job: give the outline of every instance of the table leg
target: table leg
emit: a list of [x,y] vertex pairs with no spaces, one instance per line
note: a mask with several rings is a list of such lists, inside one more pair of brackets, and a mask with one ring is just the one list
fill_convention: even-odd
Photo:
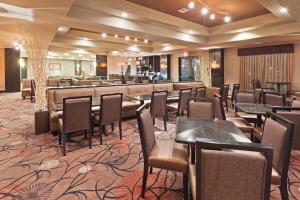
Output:
[[262,125],[262,116],[263,115],[259,114],[258,113],[256,123],[257,127],[261,127]]
[[141,106],[144,105],[144,100],[140,100],[140,104]]

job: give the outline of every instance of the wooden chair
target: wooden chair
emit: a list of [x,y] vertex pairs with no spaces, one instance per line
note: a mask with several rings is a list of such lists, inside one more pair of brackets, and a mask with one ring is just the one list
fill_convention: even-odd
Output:
[[242,118],[226,118],[226,117],[223,105],[221,100],[221,96],[217,94],[214,94],[214,101],[215,115],[218,119],[219,120],[225,120],[233,122],[239,129],[245,133],[251,133],[252,136],[253,128],[249,123],[248,121]]
[[[256,102],[255,98],[255,94],[254,92],[244,91],[237,91],[235,95],[235,103],[254,103]],[[235,106],[235,111],[236,115],[240,118],[246,119],[249,123],[253,123],[256,124],[257,120],[257,115],[253,114],[248,114],[244,112],[239,111]]]
[[192,88],[184,88],[180,90],[179,100],[177,104],[176,102],[168,104],[167,107],[170,109],[177,110],[177,116],[182,115],[184,115],[185,111],[187,111],[187,108],[188,98],[191,97],[192,92]]
[[68,97],[63,99],[63,117],[58,120],[59,138],[59,144],[63,143],[62,146],[62,152],[65,157],[66,153],[66,137],[71,133],[79,131],[84,130],[86,135],[88,133],[89,144],[89,148],[91,148],[92,143],[91,136],[91,112],[92,100],[92,96],[80,96],[76,97]]
[[263,104],[266,104],[274,106],[285,106],[286,104],[285,94],[278,93],[274,92],[263,92]]
[[206,87],[196,87],[195,92],[195,97],[201,98],[205,98],[206,94]]
[[214,106],[213,101],[212,99],[204,98],[199,98],[193,97],[195,98],[188,98],[188,103],[187,116],[193,118],[198,118],[209,119],[213,120],[214,118]]
[[219,199],[226,200],[240,200],[244,199],[269,200],[270,196],[270,188],[273,153],[272,149],[269,145],[240,143],[220,143],[203,139],[197,139],[196,144],[196,165],[189,165],[189,177],[193,200]]
[[235,84],[233,85],[232,94],[228,96],[227,100],[231,100],[230,101],[232,105],[232,108],[234,108],[235,95],[237,91],[238,92],[240,88],[240,84]]
[[292,148],[294,131],[295,124],[279,115],[272,112],[268,112],[267,117],[264,124],[263,134],[261,143],[271,145],[273,149],[274,153],[272,173],[271,184],[279,185],[281,196],[283,200],[289,200],[288,193],[288,184],[287,186],[288,180],[288,171],[290,159],[291,149]]
[[144,160],[144,171],[142,187],[142,192],[141,197],[144,198],[145,194],[147,180],[149,168],[151,173],[153,167],[167,170],[171,170],[183,173],[183,180],[184,196],[186,200],[188,197],[188,156],[184,145],[176,143],[173,139],[169,140],[155,140],[154,128],[150,111],[147,108],[149,104],[145,104],[136,111],[137,118],[142,149]]
[[160,117],[162,117],[164,121],[164,127],[166,132],[167,128],[167,117],[168,119],[167,103],[168,91],[153,91],[152,93],[150,110],[153,121],[153,125],[155,125],[155,118]]
[[227,112],[228,112],[228,104],[227,100],[229,91],[229,86],[227,83],[226,85],[223,85],[222,89],[221,87],[221,91],[222,103],[225,104]]
[[112,94],[105,94],[100,96],[100,101],[101,105],[100,106],[99,115],[95,114],[93,116],[93,131],[96,124],[99,128],[99,131],[100,143],[102,146],[102,136],[104,132],[105,134],[105,125],[107,125],[111,124],[112,126],[112,132],[114,129],[114,123],[117,122],[119,123],[119,129],[120,139],[122,139],[122,121],[121,123],[122,107],[123,93],[116,93]]

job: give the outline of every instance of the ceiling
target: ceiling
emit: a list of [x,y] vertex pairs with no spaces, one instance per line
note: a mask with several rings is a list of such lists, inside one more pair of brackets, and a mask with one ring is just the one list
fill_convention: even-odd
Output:
[[[223,47],[240,47],[300,41],[300,5],[298,0],[222,0],[206,0],[207,5],[217,10],[222,4],[222,9],[227,9],[231,14],[233,20],[229,23],[224,23],[221,19],[213,24],[206,23],[198,13],[201,6],[197,4],[194,10],[195,17],[191,16],[178,16],[177,10],[181,7],[187,7],[189,1],[164,0],[159,2],[158,0],[81,0],[0,0],[0,47],[13,47],[16,41],[22,43],[28,37],[39,38],[49,42],[49,50],[51,55],[59,54],[60,58],[72,58],[77,56],[90,59],[92,55],[99,54],[118,55],[161,54],[190,51]],[[285,7],[289,10],[285,13],[279,11]],[[138,4],[130,1],[139,2]]]
[[[127,0],[130,2],[168,14],[177,17],[200,24],[210,27],[220,25],[224,23],[224,14],[219,12],[223,12],[228,13],[231,18],[235,21],[241,20],[262,15],[270,13],[267,9],[260,4],[254,0],[199,0],[194,0],[195,7],[191,10],[188,6],[191,1],[189,0],[163,0],[163,4],[161,0]],[[206,6],[212,10],[206,15],[201,15],[201,9]],[[183,8],[190,10],[184,14],[177,11]],[[210,14],[215,14],[216,18],[215,20],[210,20]]]

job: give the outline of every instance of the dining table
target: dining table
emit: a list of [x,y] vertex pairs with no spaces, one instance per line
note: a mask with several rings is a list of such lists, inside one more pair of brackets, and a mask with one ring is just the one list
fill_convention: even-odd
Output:
[[[175,140],[177,143],[188,144],[188,146],[196,144],[196,139],[200,138],[205,140],[210,141],[221,143],[234,143],[238,142],[245,143],[252,143],[250,139],[238,128],[234,124],[233,122],[224,120],[218,120],[218,121],[207,119],[198,118],[178,117],[177,119]],[[192,164],[195,162],[195,152],[191,151]]]
[[[100,102],[100,98],[92,98],[92,111],[96,111],[99,110],[101,104]],[[56,102],[54,103],[54,107],[55,111],[62,111],[63,109],[63,102],[59,101],[61,102]]]
[[[129,99],[139,101],[142,106],[145,102],[146,101],[151,100],[152,96],[152,92],[151,94],[145,93],[147,94],[131,94],[126,96],[129,98]],[[172,99],[179,98],[180,92],[179,90],[175,90],[173,91],[169,91],[168,94],[167,99]]]

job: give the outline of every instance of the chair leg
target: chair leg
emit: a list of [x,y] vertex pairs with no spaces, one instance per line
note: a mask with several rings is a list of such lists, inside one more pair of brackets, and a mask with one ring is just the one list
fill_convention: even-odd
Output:
[[103,141],[102,140],[102,126],[100,122],[99,127],[99,132],[100,142],[101,146]]
[[150,167],[150,174],[154,173],[153,172],[153,167]]
[[92,133],[91,129],[88,129],[88,135],[89,145],[89,149],[93,148],[92,147],[92,135],[91,131]]
[[85,139],[87,139],[87,130],[84,130],[85,134],[84,140]]
[[280,187],[280,191],[282,200],[289,200],[288,191],[287,187],[287,183],[285,182],[286,183],[281,183]]
[[184,200],[188,200],[188,173],[183,173],[183,184],[184,196]]
[[228,101],[226,99],[226,109],[228,113]]
[[64,157],[66,154],[66,144],[65,146],[66,140],[66,134],[64,133],[62,133],[62,144],[63,142],[62,147],[62,151]]
[[142,188],[142,192],[141,197],[144,198],[145,196],[146,185],[147,181],[148,173],[148,165],[144,163],[144,172],[143,177]]
[[153,125],[155,125],[155,118],[151,119],[153,120]]
[[111,128],[113,132],[114,130],[114,123],[111,123]]
[[123,122],[119,121],[119,130],[120,136],[120,140],[122,140],[122,123]]
[[167,114],[163,117],[164,119],[164,128],[166,132],[167,130]]
[[60,129],[58,132],[59,145],[61,145],[61,139],[62,135]]
[[195,144],[191,144],[191,163],[194,164],[195,164]]

